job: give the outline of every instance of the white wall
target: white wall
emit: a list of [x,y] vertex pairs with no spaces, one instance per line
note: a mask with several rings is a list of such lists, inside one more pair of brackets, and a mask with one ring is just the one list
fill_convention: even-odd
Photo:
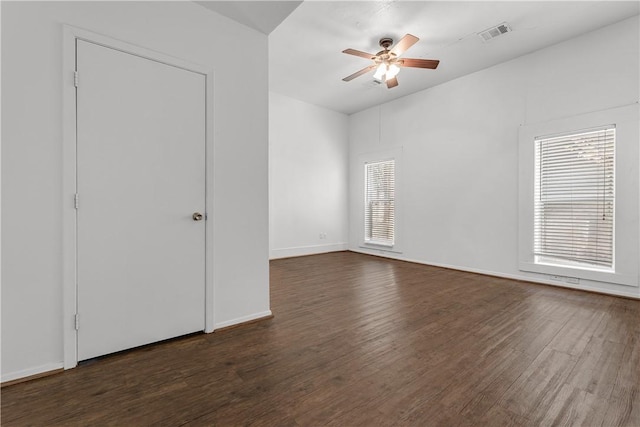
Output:
[[268,127],[267,36],[189,2],[3,2],[2,7],[2,360],[2,381],[61,367],[63,358],[62,311],[62,73],[62,24],[68,24],[180,58],[214,70],[214,167],[214,212],[210,213],[215,237],[213,254],[214,272],[214,323],[219,327],[269,313],[268,258]]
[[[271,92],[269,104],[269,160],[270,192],[270,257],[276,258],[311,254],[347,249],[348,231],[347,199],[348,181],[348,116]],[[327,237],[321,238],[322,232]]]
[[[624,21],[418,93],[351,115],[350,123],[350,249],[430,264],[551,283],[549,277],[518,270],[518,131],[521,124],[536,123],[636,103],[639,95],[639,29],[638,16]],[[362,212],[362,167],[357,160],[365,153],[401,147],[403,151],[402,189],[401,246],[401,254],[361,248]],[[638,288],[599,282],[581,281],[581,288],[640,297]],[[374,124],[381,115],[385,118],[380,135]],[[627,248],[636,252],[639,238],[635,235],[635,248]]]

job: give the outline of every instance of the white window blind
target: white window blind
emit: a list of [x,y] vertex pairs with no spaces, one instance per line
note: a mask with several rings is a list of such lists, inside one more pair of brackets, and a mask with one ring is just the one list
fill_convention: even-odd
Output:
[[395,208],[394,203],[395,181],[395,160],[386,160],[388,161],[374,162],[365,164],[365,242],[390,246],[394,245],[394,222]]
[[566,135],[535,139],[535,152],[534,252],[538,259],[545,262],[583,265],[597,267],[613,267],[614,197],[614,170],[615,126]]

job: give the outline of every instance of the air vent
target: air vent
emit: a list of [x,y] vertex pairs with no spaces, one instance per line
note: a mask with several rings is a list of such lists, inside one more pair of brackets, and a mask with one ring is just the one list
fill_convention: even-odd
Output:
[[485,43],[495,38],[512,31],[510,25],[505,22],[485,30],[479,33],[478,34]]
[[382,82],[374,79],[370,80],[368,80],[363,83],[362,82],[362,86],[367,88],[378,87],[380,86]]

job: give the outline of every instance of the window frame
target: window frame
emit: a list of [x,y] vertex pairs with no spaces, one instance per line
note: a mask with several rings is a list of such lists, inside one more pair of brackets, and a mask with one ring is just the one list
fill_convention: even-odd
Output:
[[[364,240],[367,245],[372,245],[392,248],[395,244],[395,209],[395,168],[396,166],[394,157],[390,159],[366,162],[364,164],[364,221],[365,228],[364,233]],[[370,206],[372,202],[379,202],[383,200],[388,203],[391,202],[393,205],[393,223],[391,228],[393,236],[391,243],[385,241],[369,238],[367,231],[367,217],[371,216],[372,214]],[[370,193],[369,188],[370,175],[368,170],[371,165],[389,163],[393,161],[393,194],[391,198],[373,200],[368,197]],[[373,234],[373,226],[372,224],[370,232]]]
[[[402,254],[403,237],[402,216],[403,209],[402,202],[403,199],[401,190],[402,182],[403,147],[395,147],[389,149],[360,154],[356,157],[358,166],[358,179],[361,185],[358,185],[358,190],[362,194],[356,195],[358,201],[358,246],[362,249],[374,250],[378,253],[387,253]],[[393,245],[367,241],[365,233],[366,185],[366,164],[388,161],[394,160],[394,241]]]
[[[628,286],[638,287],[639,241],[638,217],[639,209],[639,173],[638,169],[639,149],[639,115],[638,104],[631,105],[535,124],[521,126],[519,130],[519,254],[518,258],[519,270],[528,272],[569,277]],[[550,264],[537,261],[534,252],[534,225],[535,155],[536,139],[596,128],[605,127],[613,124],[616,128],[614,168],[614,224],[613,239],[615,262],[611,269],[590,268],[585,266]]]
[[[534,217],[553,210],[554,203],[569,204],[574,208],[576,201],[572,192],[577,186],[581,187],[577,196],[582,202],[588,201],[590,205],[602,201],[602,205],[606,204],[605,194],[612,196],[613,205],[611,209],[611,215],[606,216],[611,222],[610,236],[611,240],[611,265],[599,265],[576,259],[564,258],[547,254],[535,253],[534,263],[543,264],[587,269],[599,271],[615,271],[615,163],[615,141],[616,129],[615,124],[603,127],[577,130],[554,135],[546,135],[534,138],[535,149],[534,194]],[[584,184],[572,181],[569,183],[566,177],[567,172],[574,173],[576,169],[569,167],[564,167],[560,173],[557,165],[558,157],[551,157],[542,155],[543,144],[551,144],[551,149],[557,156],[559,151],[565,159],[568,152],[566,139],[596,133],[603,136],[612,135],[613,158],[609,157],[611,163],[609,168],[603,165],[598,166],[598,172],[608,170],[612,172],[613,182],[609,181],[613,189],[612,193],[599,188],[589,187],[589,195],[584,194]],[[550,236],[543,231],[547,226],[557,227],[557,223],[534,223],[534,248],[538,246],[536,241],[539,236],[544,241],[548,239],[554,240],[554,236]],[[562,187],[558,187],[558,181],[546,181],[556,179],[560,175],[565,175],[561,179]],[[593,178],[593,165],[588,163],[590,178]],[[562,240],[564,246],[569,243],[575,251],[573,241]],[[543,164],[545,158],[552,164],[546,168]],[[554,189],[549,193],[544,190],[550,184]],[[552,145],[561,139],[562,147]],[[544,168],[545,172],[544,179],[546,185],[542,182],[543,178],[542,173]],[[582,226],[577,224],[578,230],[585,230]],[[571,221],[571,229],[575,225],[575,221]],[[577,166],[586,166],[584,161]],[[566,221],[566,217],[562,217],[562,222]],[[593,143],[588,138],[586,143]],[[562,193],[558,193],[558,189],[562,189]],[[549,168],[554,169],[552,173]],[[570,191],[572,195],[567,196]],[[584,147],[580,147],[584,152]],[[566,228],[561,229],[566,232]]]

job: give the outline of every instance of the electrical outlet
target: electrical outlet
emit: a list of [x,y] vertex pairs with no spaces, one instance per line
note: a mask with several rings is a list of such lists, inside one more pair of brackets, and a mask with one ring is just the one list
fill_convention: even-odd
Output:
[[327,233],[322,232],[320,233],[319,234],[319,238],[322,239],[326,239],[327,237]]

